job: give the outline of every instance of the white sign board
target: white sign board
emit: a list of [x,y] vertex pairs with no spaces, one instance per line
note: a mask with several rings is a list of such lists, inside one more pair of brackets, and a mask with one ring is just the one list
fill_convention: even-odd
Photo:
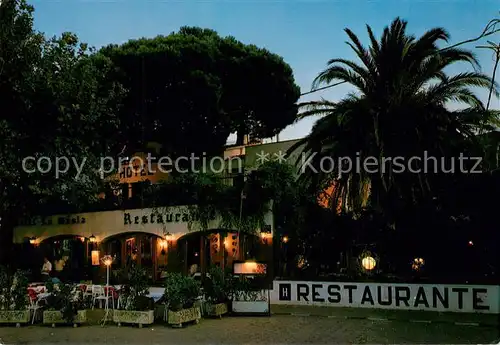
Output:
[[487,313],[496,314],[500,313],[499,302],[500,286],[465,285],[401,284],[357,283],[285,281],[275,280],[273,284],[273,289],[271,293],[271,304],[328,306],[412,310],[421,310],[447,312],[480,313]]

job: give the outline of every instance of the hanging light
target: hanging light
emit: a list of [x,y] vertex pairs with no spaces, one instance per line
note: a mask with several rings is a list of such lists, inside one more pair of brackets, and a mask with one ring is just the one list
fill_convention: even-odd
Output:
[[166,232],[164,235],[165,240],[168,241],[172,241],[174,240],[174,236],[169,232]]
[[91,243],[95,243],[96,241],[96,237],[92,234],[89,238],[89,240]]
[[415,258],[412,263],[412,269],[416,271],[418,271],[424,266],[425,262],[426,261],[422,258]]

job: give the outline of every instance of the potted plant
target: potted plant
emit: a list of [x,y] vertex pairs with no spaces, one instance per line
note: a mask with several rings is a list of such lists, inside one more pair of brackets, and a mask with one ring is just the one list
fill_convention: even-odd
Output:
[[228,312],[228,304],[230,291],[229,286],[229,282],[226,278],[223,269],[217,266],[214,266],[209,269],[208,274],[203,283],[203,291],[205,298],[205,312],[207,316],[221,317]]
[[46,300],[48,309],[43,311],[43,324],[51,324],[53,328],[57,324],[71,324],[75,327],[87,321],[86,307],[79,302],[76,286],[71,284],[58,284],[57,288],[50,281],[46,283],[47,292],[51,294]]
[[257,276],[251,279],[245,277],[241,277],[234,282],[234,290],[232,296],[231,308],[232,312],[240,314],[253,314],[268,315],[270,314],[269,301],[267,293],[262,287],[264,285],[259,281],[263,278]]
[[122,323],[133,324],[137,324],[141,329],[143,325],[148,325],[154,323],[154,303],[152,298],[147,297],[149,293],[149,287],[147,277],[147,271],[138,267],[134,267],[129,270],[129,285],[123,285],[120,292],[121,296],[120,297],[122,302],[120,305],[120,309],[115,309],[113,313],[113,321],[117,323],[120,327]]
[[28,308],[28,301],[26,297],[26,294],[28,282],[25,274],[21,271],[17,271],[13,276],[9,276],[6,269],[4,267],[0,267],[0,324],[16,324],[16,327],[20,327],[21,323],[28,323],[30,319],[30,312]]
[[195,305],[196,300],[200,297],[201,293],[200,284],[193,278],[177,273],[169,273],[165,280],[165,291],[164,298],[166,305],[167,323],[175,327],[182,327],[182,324],[193,321],[197,324],[201,318],[201,312],[200,307]]

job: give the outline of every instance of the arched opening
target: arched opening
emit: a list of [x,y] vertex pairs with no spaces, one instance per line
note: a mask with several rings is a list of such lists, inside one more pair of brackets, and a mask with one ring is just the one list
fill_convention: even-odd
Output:
[[[136,266],[144,268],[148,272],[148,276],[151,281],[156,281],[158,278],[159,256],[161,256],[162,250],[161,246],[163,243],[163,239],[157,235],[141,232],[136,232],[132,233],[128,232],[118,234],[104,239],[100,246],[103,255],[111,255],[114,259],[111,268],[112,277],[119,281],[126,279],[126,271],[130,268]],[[122,272],[125,276],[119,276]]]
[[40,242],[39,249],[42,259],[39,265],[41,269],[44,256],[52,263],[52,275],[64,281],[71,281],[76,282],[82,280],[87,279],[88,275],[88,263],[89,251],[87,242],[84,237],[73,235],[61,235],[47,238]]
[[261,261],[268,261],[272,260],[272,248],[269,253],[272,243],[272,239],[264,239],[256,234],[240,233],[234,230],[218,229],[214,229],[204,231],[189,233],[183,236],[177,240],[178,254],[180,258],[177,270],[192,275],[196,275],[206,272],[207,268],[213,265],[218,266],[224,269],[231,267],[234,261],[240,260],[253,259]]

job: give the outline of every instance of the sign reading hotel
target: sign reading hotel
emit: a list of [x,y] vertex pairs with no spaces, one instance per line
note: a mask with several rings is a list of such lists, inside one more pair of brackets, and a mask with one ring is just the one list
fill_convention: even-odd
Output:
[[488,286],[412,284],[342,283],[331,282],[327,283],[321,282],[275,281],[271,303],[295,305],[308,305],[350,307],[439,311],[487,313],[499,313],[499,306],[500,286]]
[[127,164],[122,166],[119,172],[119,178],[122,179],[135,177],[146,176],[152,176],[154,175],[155,167],[152,167],[151,172],[148,168],[147,164],[142,164],[142,166],[137,165],[133,166],[129,165],[131,164]]

